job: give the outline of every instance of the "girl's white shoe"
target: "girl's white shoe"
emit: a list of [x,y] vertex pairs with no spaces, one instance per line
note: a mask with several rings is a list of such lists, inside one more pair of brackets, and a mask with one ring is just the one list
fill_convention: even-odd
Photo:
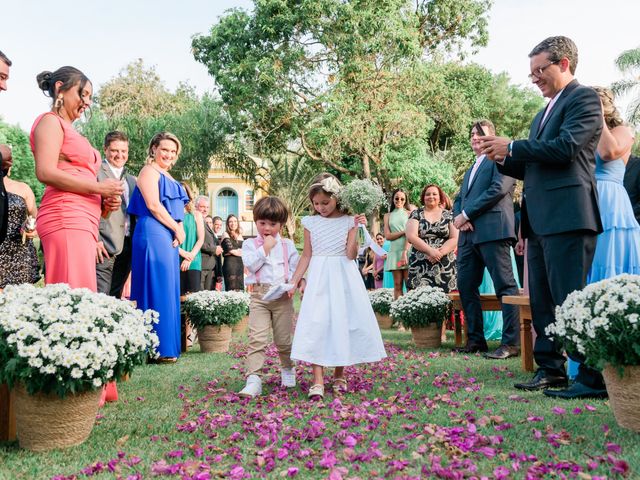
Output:
[[310,387],[308,394],[308,397],[311,399],[315,397],[323,398],[324,396],[324,385],[320,384],[315,384]]

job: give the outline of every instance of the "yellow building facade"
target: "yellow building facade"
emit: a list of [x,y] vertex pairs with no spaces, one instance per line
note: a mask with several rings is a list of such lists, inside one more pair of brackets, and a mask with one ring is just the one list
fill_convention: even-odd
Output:
[[238,176],[226,170],[220,165],[213,162],[208,174],[206,186],[207,191],[201,194],[208,196],[211,216],[220,216],[224,222],[231,213],[240,220],[241,227],[245,236],[253,236],[257,234],[253,220],[253,205],[264,193],[261,189],[256,189]]

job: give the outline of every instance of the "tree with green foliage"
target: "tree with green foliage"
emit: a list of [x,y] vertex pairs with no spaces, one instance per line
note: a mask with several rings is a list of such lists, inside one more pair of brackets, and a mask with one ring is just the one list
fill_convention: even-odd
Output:
[[317,164],[308,160],[290,155],[284,155],[271,157],[265,167],[259,171],[258,175],[261,180],[257,185],[262,185],[267,194],[278,197],[286,203],[290,210],[290,215],[285,227],[292,238],[295,234],[297,229],[296,221],[304,212],[309,210],[308,190],[314,177],[321,172]]
[[178,179],[187,181],[204,190],[213,155],[226,148],[227,136],[227,122],[220,102],[206,95],[201,99],[194,103],[187,109],[179,113],[163,113],[153,117],[142,117],[134,115],[125,115],[110,118],[100,111],[95,111],[91,119],[80,125],[80,129],[93,145],[102,148],[105,134],[113,130],[121,130],[130,137],[128,169],[135,174],[144,166],[147,156],[148,143],[154,135],[161,131],[171,131],[181,140],[182,152],[178,161],[170,173]]
[[44,192],[44,185],[40,183],[35,174],[35,161],[31,150],[28,136],[23,130],[16,126],[11,126],[0,121],[0,144],[9,144],[12,148],[13,165],[11,169],[11,178],[20,181],[27,183],[34,193],[38,205]]
[[375,178],[387,188],[384,158],[387,147],[407,139],[426,137],[431,124],[428,114],[419,108],[422,82],[418,69],[427,54],[445,51],[460,53],[466,41],[473,47],[485,45],[487,40],[486,15],[489,3],[477,0],[427,0],[414,3],[404,0],[390,0],[385,2],[325,0],[257,0],[251,13],[235,10],[222,17],[209,34],[195,37],[192,44],[195,58],[207,66],[216,83],[235,130],[257,155],[266,158],[284,153],[307,158],[342,175]]
[[169,92],[153,66],[146,67],[142,59],[138,59],[128,64],[117,76],[101,86],[100,90],[97,94],[95,100],[101,111],[109,118],[131,117],[152,118],[164,113],[181,113],[198,100],[192,87],[182,82],[174,93]]
[[[617,58],[615,62],[621,72],[631,74],[631,77],[612,83],[612,89],[616,95],[635,94],[635,98],[632,98],[627,110],[627,119],[632,125],[638,125],[640,121],[640,47],[627,50],[621,53]],[[635,71],[639,73],[632,74]]]
[[129,170],[137,174],[146,161],[148,144],[153,135],[161,131],[172,131],[182,142],[182,153],[171,174],[177,178],[192,183],[202,190],[205,186],[212,156],[220,152],[225,152],[224,159],[233,159],[232,147],[228,145],[228,120],[220,101],[207,94],[200,98],[184,83],[173,93],[168,91],[153,68],[148,68],[139,60],[130,64],[114,79],[103,86],[97,94],[97,104],[91,117],[78,127],[94,146],[101,150],[105,134],[113,130],[121,130],[129,135]]

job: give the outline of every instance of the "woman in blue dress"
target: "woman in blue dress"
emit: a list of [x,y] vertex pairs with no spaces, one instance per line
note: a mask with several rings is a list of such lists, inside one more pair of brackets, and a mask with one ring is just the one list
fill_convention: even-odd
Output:
[[[595,175],[597,186],[600,215],[604,231],[598,236],[593,262],[587,278],[588,285],[624,273],[640,275],[640,226],[635,218],[629,197],[623,185],[625,167],[630,155],[634,140],[633,132],[623,121],[614,104],[612,92],[606,88],[594,87],[600,98],[603,109],[603,130],[597,147]],[[573,378],[577,373],[577,362],[569,360],[567,373]]]
[[640,274],[640,226],[635,218],[629,197],[623,185],[625,167],[630,155],[634,140],[632,129],[625,125],[613,102],[613,95],[610,90],[600,87],[595,87],[603,106],[604,125],[597,149],[595,174],[597,186],[601,220],[603,225],[603,231],[598,237],[594,258],[587,282],[592,283],[624,273],[633,274]]
[[180,288],[178,247],[185,239],[185,233],[182,222],[184,217],[184,208],[188,198],[182,186],[168,173],[180,154],[181,144],[176,136],[166,131],[155,135],[150,142],[147,163],[140,172],[128,208],[128,213],[138,217],[132,243],[131,300],[136,301],[138,309],[153,309],[159,313],[159,322],[153,327],[159,338],[158,352],[162,363],[174,363],[179,356],[181,335],[179,294]]

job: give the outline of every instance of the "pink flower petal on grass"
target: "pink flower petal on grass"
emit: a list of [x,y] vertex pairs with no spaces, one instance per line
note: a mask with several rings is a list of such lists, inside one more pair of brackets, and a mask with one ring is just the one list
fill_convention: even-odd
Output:
[[555,414],[558,415],[562,415],[566,413],[566,411],[565,409],[561,407],[556,406],[554,407],[553,407],[551,411]]

